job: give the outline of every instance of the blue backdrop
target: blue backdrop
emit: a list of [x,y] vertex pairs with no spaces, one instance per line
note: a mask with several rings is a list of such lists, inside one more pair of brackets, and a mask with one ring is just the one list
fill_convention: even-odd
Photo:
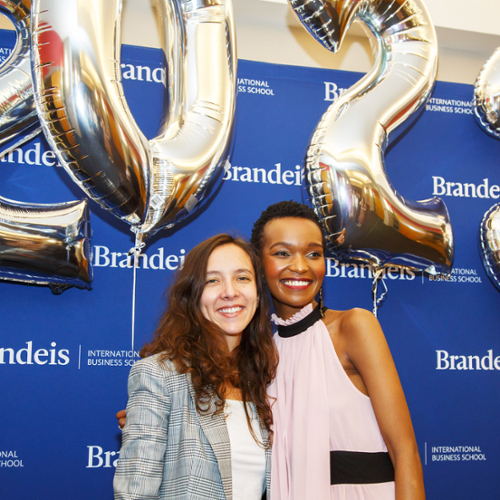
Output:
[[[478,227],[483,214],[497,199],[499,143],[485,135],[476,124],[471,111],[472,86],[437,82],[433,98],[414,126],[387,151],[387,172],[394,187],[406,199],[419,200],[441,195],[448,206],[456,239],[455,271],[449,281],[432,281],[407,271],[387,273],[388,297],[379,314],[407,396],[423,464],[428,499],[496,498],[500,489],[498,466],[500,457],[499,408],[500,344],[497,325],[500,296],[483,271],[478,248]],[[132,269],[127,267],[126,254],[133,244],[129,227],[90,202],[92,211],[94,283],[91,291],[71,289],[56,297],[49,288],[1,282],[0,378],[3,396],[0,413],[0,495],[2,499],[112,499],[112,481],[121,439],[114,413],[126,406],[126,381],[133,358],[131,348]],[[200,240],[223,231],[249,236],[253,221],[268,204],[285,199],[301,200],[300,169],[312,130],[335,94],[354,84],[361,74],[239,61],[236,142],[231,168],[226,172],[222,188],[207,208],[173,229],[151,238],[137,275],[136,351],[149,339],[164,305],[163,292],[184,255]],[[85,197],[61,167],[57,167],[45,140],[39,137],[0,160],[0,195],[19,201],[41,203],[61,202]],[[154,136],[160,117],[161,83],[137,67],[161,68],[161,51],[125,46],[122,59],[125,92],[136,121],[148,137]],[[329,259],[325,298],[330,308],[343,309],[359,306],[371,309],[371,279],[356,268]],[[5,49],[14,44],[10,34],[3,33],[0,45]],[[42,348],[50,353],[44,365],[34,353]],[[464,183],[475,184],[474,193],[463,189]]]

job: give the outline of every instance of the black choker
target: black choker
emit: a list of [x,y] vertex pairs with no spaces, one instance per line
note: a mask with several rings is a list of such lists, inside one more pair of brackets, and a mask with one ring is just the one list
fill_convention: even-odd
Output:
[[298,322],[290,325],[278,325],[278,336],[286,338],[292,337],[301,333],[307,330],[310,326],[314,325],[317,321],[321,320],[324,315],[322,312],[322,310],[318,304],[312,312],[304,318]]

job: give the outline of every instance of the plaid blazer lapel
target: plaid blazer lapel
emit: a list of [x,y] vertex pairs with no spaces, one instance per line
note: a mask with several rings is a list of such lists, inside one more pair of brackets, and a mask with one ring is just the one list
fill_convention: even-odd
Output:
[[[207,439],[211,446],[218,463],[221,478],[226,498],[226,500],[232,500],[232,482],[231,455],[229,435],[225,421],[225,416],[223,411],[216,414],[215,398],[213,396],[210,401],[209,411],[201,413],[196,408],[199,421],[202,429]],[[196,400],[194,387],[192,383],[190,374],[188,372],[187,377],[189,392],[194,404]]]

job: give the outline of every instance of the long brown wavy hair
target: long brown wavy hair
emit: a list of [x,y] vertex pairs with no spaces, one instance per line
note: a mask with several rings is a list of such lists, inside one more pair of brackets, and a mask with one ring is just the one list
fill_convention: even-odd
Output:
[[[254,403],[260,419],[267,430],[271,432],[272,414],[265,390],[275,376],[278,357],[272,337],[272,331],[268,313],[269,305],[261,263],[254,249],[244,240],[225,234],[220,234],[204,241],[190,251],[169,290],[167,308],[160,321],[152,342],[145,345],[140,352],[141,358],[160,353],[160,361],[171,360],[179,373],[190,373],[196,396],[197,411],[206,412],[214,395],[217,413],[222,411],[225,403],[225,388],[230,384],[241,391],[243,401]],[[236,245],[250,257],[254,269],[258,300],[255,315],[243,332],[239,346],[230,353],[223,332],[217,325],[205,318],[201,310],[200,301],[205,286],[208,260],[215,248],[230,244]],[[250,431],[254,437],[247,409],[244,404]]]

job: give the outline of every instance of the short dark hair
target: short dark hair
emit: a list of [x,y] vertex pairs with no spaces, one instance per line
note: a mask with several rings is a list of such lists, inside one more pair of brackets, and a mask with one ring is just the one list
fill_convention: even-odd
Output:
[[267,224],[274,219],[289,218],[289,217],[307,219],[315,223],[319,228],[323,237],[323,246],[325,246],[324,237],[324,233],[322,225],[317,215],[313,209],[306,205],[292,200],[288,201],[282,201],[271,205],[266,208],[254,224],[251,235],[250,242],[260,255],[262,249],[264,229]]

